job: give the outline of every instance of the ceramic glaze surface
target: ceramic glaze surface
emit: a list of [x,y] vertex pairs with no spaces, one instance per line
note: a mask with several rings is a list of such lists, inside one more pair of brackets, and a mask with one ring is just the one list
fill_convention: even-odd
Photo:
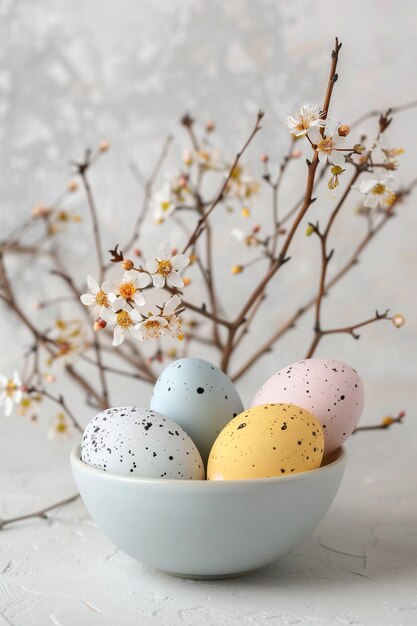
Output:
[[307,359],[292,364],[280,370],[268,379],[261,387],[255,395],[252,401],[252,406],[275,402],[294,404],[304,408],[310,412],[319,420],[323,427],[325,440],[325,454],[330,453],[342,445],[345,440],[351,435],[359,420],[364,406],[364,389],[362,381],[357,372],[347,364],[335,360],[313,359]]
[[162,373],[158,379],[154,388],[150,404],[151,408],[168,416],[181,426],[192,438],[200,452],[205,463],[211,448],[217,436],[227,423],[243,411],[243,406],[237,391],[227,375],[218,368],[207,361],[197,358],[184,358],[171,363]]
[[174,422],[155,411],[138,407],[119,407],[102,411],[91,420],[85,429],[81,445],[81,458],[83,462],[104,471],[147,477],[173,479],[204,479],[204,469],[201,457],[191,438]]
[[80,460],[80,450],[78,445],[71,453],[71,464],[76,483],[85,504],[94,521],[116,546],[134,558],[159,569],[184,576],[205,578],[231,576],[251,571],[272,562],[289,551],[311,533],[326,513],[340,485],[345,465],[345,450],[340,448],[332,463],[317,470],[294,475],[267,479],[228,481],[169,481],[111,474],[87,465]]

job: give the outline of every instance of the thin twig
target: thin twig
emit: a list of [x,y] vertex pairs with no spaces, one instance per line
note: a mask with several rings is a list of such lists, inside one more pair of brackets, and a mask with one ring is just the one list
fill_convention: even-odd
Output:
[[81,496],[78,494],[69,497],[46,507],[37,511],[6,519],[0,519],[0,530],[2,530],[7,526],[19,522],[34,518],[47,519],[47,513],[62,506],[67,505],[77,500]]
[[258,133],[261,128],[260,123],[264,115],[263,111],[259,111],[257,115],[255,126],[242,148],[237,154],[226,178],[213,202],[209,208],[199,219],[196,226],[184,248],[183,253],[187,252],[189,248],[193,245],[200,235],[204,227],[206,221],[216,207],[222,200],[229,183],[238,164],[241,158],[257,133]]

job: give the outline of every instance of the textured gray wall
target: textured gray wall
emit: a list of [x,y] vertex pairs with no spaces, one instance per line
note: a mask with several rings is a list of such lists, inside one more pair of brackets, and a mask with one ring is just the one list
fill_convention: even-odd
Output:
[[[176,121],[186,109],[202,120],[215,119],[227,154],[232,155],[248,132],[259,106],[267,112],[263,131],[247,158],[254,172],[259,168],[258,155],[265,150],[277,159],[289,139],[281,120],[305,101],[321,101],[333,38],[336,33],[344,44],[332,109],[334,118],[348,122],[364,110],[396,104],[417,98],[415,78],[417,4],[412,1],[373,0],[342,3],[324,0],[283,1],[121,0],[117,3],[95,0],[73,3],[46,0],[40,2],[6,0],[1,3],[0,136],[1,234],[22,219],[37,201],[52,201],[69,181],[69,159],[80,156],[84,148],[106,138],[113,148],[93,173],[107,245],[121,240],[138,203],[138,188],[127,166],[133,158],[144,173],[148,172],[166,133],[174,131],[178,142],[172,153],[179,155],[185,139]],[[345,336],[323,342],[318,354],[343,359],[358,367],[365,379],[369,420],[400,408],[413,409],[416,373],[416,225],[415,199],[400,209],[401,215],[367,252],[365,260],[325,303],[326,324],[358,321],[386,305],[405,314],[408,324],[400,331],[385,323],[366,329],[358,343]],[[293,247],[299,273],[288,266],[271,292],[270,309],[260,316],[254,341],[261,341],[264,327],[284,319],[292,302],[313,292],[316,283],[310,271],[318,259],[317,242],[301,235]],[[312,325],[310,317],[301,325],[299,334],[291,333],[275,353],[267,357],[241,388],[245,399],[274,370],[304,355]],[[392,143],[406,148],[397,180],[404,182],[417,174],[414,124],[417,112],[403,113],[391,127]],[[20,362],[19,342],[24,339],[12,318],[1,310],[0,325],[4,345],[0,355],[0,371],[8,371]],[[227,231],[233,222],[226,215],[219,227],[219,263],[217,276],[227,310],[245,293],[245,282],[237,278],[221,282]],[[1,440],[33,439],[51,463],[63,452],[57,443],[44,450],[43,436],[19,419],[1,423]],[[364,226],[352,217],[353,202],[335,230],[340,240],[333,266],[341,264]],[[23,486],[35,460],[20,449],[19,462],[9,447],[2,460],[20,473]],[[71,250],[80,257],[79,278],[92,269],[85,246],[89,226],[82,225],[83,237],[71,239]],[[289,206],[306,174],[300,162],[282,191],[281,206]],[[22,284],[30,287],[29,308],[39,293],[38,279],[29,267],[21,272]],[[121,385],[114,402],[136,401],[131,389]],[[326,214],[331,200],[326,197],[313,208],[314,218]],[[72,202],[80,213],[86,208],[81,194]],[[258,215],[268,210],[265,198]],[[167,232],[162,227],[154,241]],[[44,470],[39,456],[39,473]]]

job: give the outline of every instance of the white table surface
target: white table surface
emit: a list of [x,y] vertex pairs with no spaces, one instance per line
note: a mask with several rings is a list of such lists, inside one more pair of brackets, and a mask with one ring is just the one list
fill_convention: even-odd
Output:
[[[411,421],[390,431],[358,435],[349,442],[349,463],[342,487],[328,514],[312,536],[281,560],[266,568],[243,578],[219,581],[194,581],[170,577],[141,565],[118,551],[94,525],[80,501],[53,513],[48,521],[34,520],[4,530],[0,535],[0,625],[41,626],[52,624],[59,626],[128,626],[132,624],[194,625],[323,624],[415,624],[417,620],[417,511],[416,461],[417,438]],[[73,492],[69,472],[62,474],[60,492],[30,497],[21,492],[25,471],[12,472],[4,482],[1,497],[1,515],[25,511]],[[38,466],[36,474],[44,484],[50,470]]]

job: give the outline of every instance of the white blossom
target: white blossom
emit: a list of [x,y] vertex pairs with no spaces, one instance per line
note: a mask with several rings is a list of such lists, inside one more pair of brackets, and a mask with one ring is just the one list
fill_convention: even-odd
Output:
[[106,282],[100,287],[93,277],[89,275],[87,278],[87,283],[91,293],[85,293],[80,296],[80,300],[85,306],[90,308],[91,314],[97,317],[101,317],[103,308],[109,308],[111,304],[117,297],[112,293],[107,293],[105,286]]
[[320,107],[316,105],[307,104],[302,107],[295,117],[289,115],[286,119],[285,125],[289,128],[290,132],[296,137],[300,137],[306,135],[309,130],[314,127],[318,128],[325,126],[326,120],[322,118],[322,113]]
[[319,126],[315,126],[308,131],[308,136],[313,145],[313,149],[317,152],[320,163],[324,164],[328,161],[335,166],[343,167],[345,163],[345,157],[343,153],[340,149],[345,142],[345,138],[341,136],[336,132],[330,135],[326,135],[326,128],[322,137]]
[[103,288],[113,295],[112,306],[113,310],[125,308],[127,303],[134,303],[138,306],[142,307],[145,303],[145,299],[141,291],[141,289],[145,288],[153,281],[147,272],[139,272],[132,270],[128,271],[125,271],[121,280],[114,283],[107,281],[103,284]]
[[364,202],[364,206],[372,209],[381,208],[385,209],[390,207],[393,203],[395,199],[395,193],[391,187],[390,184],[392,180],[392,176],[388,176],[382,179],[371,179],[363,180],[359,186],[359,192],[365,196]]
[[158,254],[157,258],[146,262],[146,267],[151,276],[155,288],[163,288],[166,283],[174,287],[180,288],[184,286],[184,282],[179,273],[183,269],[189,265],[189,258],[183,254],[178,254],[172,257],[171,254],[171,245],[169,241],[163,241],[158,248]]
[[127,310],[123,309],[115,312],[106,308],[103,312],[103,318],[109,326],[114,328],[113,346],[119,346],[124,340],[127,332],[137,335],[135,328],[138,323],[141,319],[139,312],[135,309],[131,309]]
[[20,377],[17,371],[14,371],[13,377],[9,378],[3,375],[0,375],[0,405],[4,405],[4,410],[6,417],[10,416],[13,410],[14,404],[19,404],[22,399],[22,385]]

